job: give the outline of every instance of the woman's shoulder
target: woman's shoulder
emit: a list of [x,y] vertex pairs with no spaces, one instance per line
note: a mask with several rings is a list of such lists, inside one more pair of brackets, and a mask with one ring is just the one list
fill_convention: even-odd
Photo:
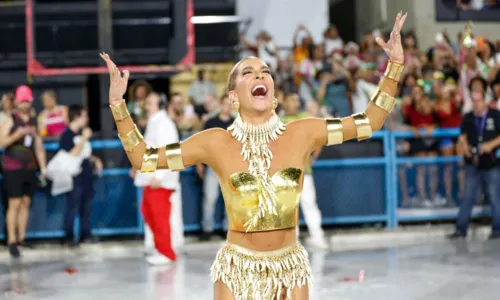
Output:
[[215,144],[219,146],[223,145],[224,141],[231,138],[232,136],[230,132],[224,129],[220,128],[209,128],[211,129],[206,129],[199,132],[191,136],[189,139],[194,139],[204,144]]
[[295,120],[290,122],[286,124],[287,132],[299,133],[302,132],[311,134],[311,130],[317,130],[319,126],[324,127],[326,123],[325,119],[308,116],[307,117]]

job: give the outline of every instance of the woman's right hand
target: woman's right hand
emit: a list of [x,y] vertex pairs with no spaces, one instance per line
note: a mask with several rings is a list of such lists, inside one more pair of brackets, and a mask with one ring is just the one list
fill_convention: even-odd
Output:
[[123,96],[127,89],[127,83],[130,75],[128,70],[123,71],[123,76],[114,63],[110,58],[108,54],[104,53],[100,53],[101,58],[105,61],[110,75],[109,101],[110,105],[115,105],[120,104],[123,100]]
[[29,134],[34,134],[35,128],[31,126],[25,126],[21,127],[18,127],[14,134],[17,138],[15,139],[19,139]]

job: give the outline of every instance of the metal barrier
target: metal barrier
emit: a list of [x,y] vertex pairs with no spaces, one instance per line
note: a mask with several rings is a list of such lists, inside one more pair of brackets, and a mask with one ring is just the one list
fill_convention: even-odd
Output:
[[[399,222],[411,222],[453,219],[457,217],[458,211],[458,207],[443,209],[424,209],[424,212],[420,214],[404,214],[398,211],[397,207],[398,193],[398,166],[409,164],[455,164],[463,161],[463,157],[457,156],[418,157],[397,157],[396,146],[397,139],[406,139],[414,137],[413,132],[390,132],[391,152],[391,165],[392,169],[391,174],[391,182],[393,183],[393,187],[390,191],[392,194],[390,198],[396,201],[391,205],[396,208],[396,214],[394,217],[394,226],[387,226],[392,228],[398,225]],[[457,137],[460,133],[460,129],[440,129],[433,132],[432,137],[440,138],[449,137]],[[490,215],[490,208],[478,207],[472,211],[472,217],[481,217]]]
[[[461,157],[439,157],[425,158],[397,157],[396,145],[397,139],[405,139],[413,137],[412,132],[392,132],[383,130],[375,133],[373,138],[382,140],[384,155],[380,157],[319,160],[313,164],[318,203],[323,215],[322,224],[370,223],[377,222],[385,223],[388,228],[396,228],[399,222],[456,218],[456,212],[436,213],[414,216],[406,216],[398,214],[398,166],[404,164],[431,164],[454,163],[461,161]],[[143,233],[143,220],[140,212],[141,190],[134,187],[130,178],[128,168],[109,168],[104,170],[96,189],[98,190],[94,199],[92,222],[94,235],[123,235]],[[37,193],[33,206],[28,237],[43,238],[54,238],[63,236],[62,226],[63,196],[49,197],[42,193]],[[181,172],[184,225],[185,231],[196,231],[200,229],[201,211],[201,190],[194,167]],[[92,141],[93,150],[114,149],[123,147],[118,140]],[[435,130],[433,137],[456,137],[459,133],[459,129]],[[58,143],[45,143],[47,151],[58,151]],[[487,215],[487,210],[475,211],[475,216]],[[5,219],[0,211],[0,220]],[[215,227],[221,227],[220,221]],[[220,211],[224,208],[219,205]],[[337,169],[333,173],[332,168]]]

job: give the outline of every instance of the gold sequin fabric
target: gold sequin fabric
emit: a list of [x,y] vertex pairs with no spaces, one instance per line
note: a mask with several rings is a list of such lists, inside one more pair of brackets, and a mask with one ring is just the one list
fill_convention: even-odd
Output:
[[276,172],[271,178],[276,199],[275,208],[278,214],[266,214],[256,220],[252,227],[249,229],[245,226],[248,220],[252,218],[259,209],[259,196],[262,188],[260,178],[247,172],[241,172],[232,174],[228,180],[220,186],[222,191],[228,218],[229,229],[241,232],[245,232],[268,231],[294,227],[298,225],[299,207],[299,201],[302,189],[303,177],[303,170],[296,168],[285,168]]
[[232,292],[235,300],[266,300],[283,299],[283,295],[287,299],[291,299],[291,293],[294,288],[300,288],[307,285],[311,286],[311,271],[307,252],[299,242],[289,247],[273,251],[269,251],[263,252],[250,250],[227,242],[224,247],[220,249],[211,268],[211,277],[213,282],[222,281]]
[[277,215],[276,204],[277,198],[274,191],[273,183],[269,175],[269,171],[273,154],[269,146],[269,142],[278,139],[285,129],[285,125],[280,120],[278,116],[274,114],[267,122],[257,125],[246,123],[242,120],[239,114],[233,123],[227,130],[231,132],[232,136],[242,144],[242,149],[241,153],[244,161],[248,161],[249,166],[247,172],[258,177],[260,181],[260,191],[258,195],[259,204],[257,209],[245,224],[247,231],[256,226],[258,219],[268,214],[272,214]]

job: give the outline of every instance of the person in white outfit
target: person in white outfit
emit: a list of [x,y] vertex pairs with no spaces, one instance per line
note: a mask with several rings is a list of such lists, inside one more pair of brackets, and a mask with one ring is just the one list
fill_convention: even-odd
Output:
[[[323,249],[328,249],[329,247],[328,243],[321,225],[322,218],[317,203],[316,193],[314,181],[312,173],[312,164],[320,154],[321,149],[317,149],[311,156],[310,160],[310,164],[306,165],[305,168],[302,192],[300,203],[300,207],[304,216],[305,221],[309,231],[310,237],[307,241],[308,244],[316,248]],[[303,118],[311,117],[310,113],[300,112],[300,103],[299,96],[293,92],[285,97],[283,108],[284,110],[284,114],[281,118],[282,122],[285,124],[292,121]],[[297,230],[297,237],[299,234],[299,230]]]
[[[153,173],[141,173],[136,171],[134,183],[137,186],[143,188],[143,197],[142,210],[145,221],[145,243],[146,251],[150,253],[146,259],[149,264],[156,265],[168,264],[176,260],[176,254],[175,249],[180,247],[183,242],[182,210],[180,200],[180,186],[179,173],[168,170],[157,170]],[[145,107],[148,117],[144,138],[147,144],[151,147],[159,147],[171,143],[179,142],[179,137],[177,129],[174,123],[168,116],[165,109],[163,109],[163,103],[160,96],[156,93],[151,93],[146,99]],[[154,236],[153,232],[158,232]]]
[[[220,188],[218,180],[213,170],[200,164],[196,166],[198,174],[203,180],[203,205],[202,232],[200,239],[202,241],[210,240],[214,232],[215,220],[214,218],[216,205],[220,195]],[[220,99],[219,112],[216,116],[210,119],[205,123],[204,130],[212,128],[220,128],[227,129],[234,121],[234,120],[231,102],[227,95],[223,95]],[[223,231],[227,230],[226,226],[227,222],[224,222]]]

